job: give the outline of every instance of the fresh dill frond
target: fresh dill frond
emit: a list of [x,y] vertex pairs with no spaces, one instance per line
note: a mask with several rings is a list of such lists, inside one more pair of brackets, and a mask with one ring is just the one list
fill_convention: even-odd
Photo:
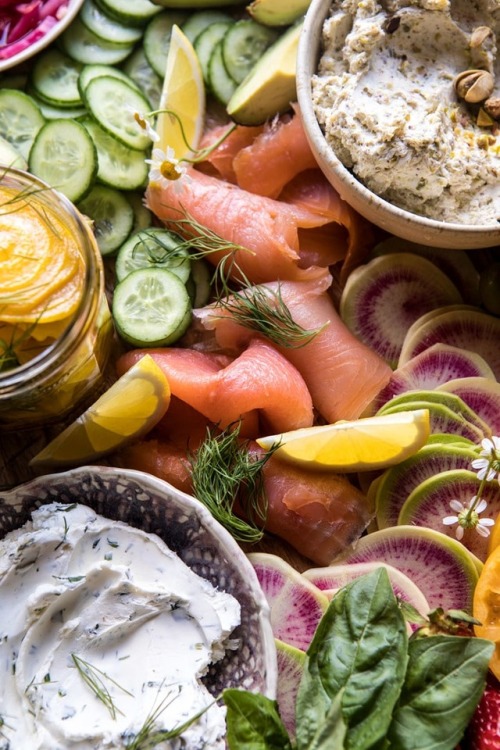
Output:
[[[263,482],[262,469],[276,448],[269,450],[261,458],[251,454],[248,449],[248,441],[242,441],[239,436],[241,427],[241,423],[235,426],[230,426],[218,435],[207,429],[207,436],[195,454],[190,457],[192,473],[193,494],[232,535],[237,541],[255,543],[263,537],[263,528],[267,515],[268,504]],[[241,506],[243,513],[248,520],[244,520],[237,515],[234,510],[237,503]]]
[[113,684],[124,693],[132,697],[131,693],[106,674],[74,653],[71,653],[71,657],[74,664],[83,680],[89,687],[96,696],[105,706],[108,710],[113,720],[115,720],[118,713],[122,715],[124,714],[117,708],[104,680]]
[[181,261],[186,258],[186,248],[185,243],[181,237],[172,232],[174,241],[170,244],[160,235],[149,229],[145,229],[140,232],[132,252],[132,257],[141,252],[147,256],[151,264],[161,264],[168,260],[178,259]]
[[161,743],[179,736],[205,713],[212,704],[208,705],[184,722],[176,726],[170,730],[156,729],[158,719],[166,709],[179,695],[181,689],[180,687],[178,693],[172,696],[168,695],[164,696],[158,705],[154,706],[147,716],[139,732],[127,741],[125,747],[129,750],[149,750]]
[[257,331],[279,346],[290,348],[299,348],[306,345],[324,329],[327,323],[318,328],[310,330],[305,329],[295,321],[281,294],[281,287],[279,283],[276,290],[261,285],[249,286],[240,291],[236,291],[227,297],[218,299],[217,304],[224,310],[229,313],[236,323],[246,328]]

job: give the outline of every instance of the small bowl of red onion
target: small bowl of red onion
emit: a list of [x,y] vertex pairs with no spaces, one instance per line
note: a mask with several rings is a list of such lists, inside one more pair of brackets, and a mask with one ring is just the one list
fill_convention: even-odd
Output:
[[83,4],[83,0],[12,0],[0,0],[0,72],[7,70],[25,61],[42,50],[57,38],[76,16]]

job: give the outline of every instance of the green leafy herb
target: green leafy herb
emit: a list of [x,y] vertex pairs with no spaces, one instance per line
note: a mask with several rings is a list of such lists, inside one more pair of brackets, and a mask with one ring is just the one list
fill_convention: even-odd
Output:
[[[341,589],[333,598],[319,625],[309,648],[296,702],[296,744],[277,744],[279,718],[273,701],[244,691],[224,691],[223,695],[227,708],[228,743],[230,750],[373,750],[453,750],[459,742],[483,692],[489,661],[495,645],[491,642],[471,635],[423,634],[418,630],[408,640],[402,609],[393,593],[386,570],[382,567]],[[432,624],[438,622],[454,627],[471,619],[463,612],[435,610],[425,622]]]
[[[190,457],[194,495],[209,508],[212,514],[239,542],[258,542],[263,536],[262,530],[267,514],[267,499],[263,486],[262,469],[274,451],[269,451],[260,458],[249,453],[247,442],[239,438],[241,423],[217,434],[212,431],[207,431],[207,436],[194,456]],[[247,522],[235,514],[235,507],[239,502]]]
[[74,664],[83,680],[106,707],[111,715],[112,719],[116,719],[118,713],[123,714],[115,705],[114,701],[105,682],[106,681],[110,682],[126,694],[133,697],[131,693],[122,687],[114,680],[105,673],[100,670],[74,653],[70,654]]
[[280,346],[291,348],[299,348],[307,344],[324,329],[326,325],[312,330],[307,330],[294,321],[289,309],[282,298],[280,284],[276,290],[261,285],[255,286],[248,286],[241,291],[233,292],[230,296],[218,299],[218,303],[238,324],[261,333],[270,340]]

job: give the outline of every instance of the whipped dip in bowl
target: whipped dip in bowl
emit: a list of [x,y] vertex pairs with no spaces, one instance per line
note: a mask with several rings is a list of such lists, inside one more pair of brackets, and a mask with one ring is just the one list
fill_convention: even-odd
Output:
[[275,698],[277,679],[276,652],[269,619],[269,608],[250,562],[226,530],[221,527],[202,504],[160,480],[138,471],[90,466],[38,478],[0,495],[0,662],[3,668],[0,683],[1,749],[12,750],[98,750],[157,746],[169,750],[225,750],[225,707],[219,696],[226,687],[243,688]]
[[321,169],[343,198],[375,224],[404,239],[438,247],[468,249],[500,245],[500,65],[497,48],[500,29],[500,0],[311,0],[300,39],[297,66],[297,93],[306,133]]

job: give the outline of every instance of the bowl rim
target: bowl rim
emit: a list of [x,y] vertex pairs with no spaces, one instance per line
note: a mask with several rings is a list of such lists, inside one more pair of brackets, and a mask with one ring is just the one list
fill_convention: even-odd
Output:
[[4,60],[0,60],[0,73],[10,69],[26,61],[43,50],[57,38],[70,24],[74,19],[82,7],[84,0],[68,0],[67,9],[62,18],[45,34],[38,40],[17,54]]
[[[312,0],[306,13],[298,45],[296,78],[298,103],[307,138],[322,170],[340,195],[345,200],[363,216],[379,226],[406,239],[415,241],[414,228],[421,234],[420,243],[431,238],[432,242],[439,241],[440,235],[455,234],[457,241],[454,246],[459,249],[490,247],[500,244],[500,224],[482,225],[473,225],[439,221],[419,215],[393,205],[371,191],[348,170],[327,144],[313,108],[311,93],[311,79],[316,70],[321,48],[321,28],[332,5],[332,0]],[[396,230],[388,229],[386,225],[387,220],[394,222]],[[411,238],[407,233],[414,227]]]
[[270,606],[259,582],[256,572],[246,554],[229,532],[214,518],[208,508],[194,497],[183,492],[166,481],[140,470],[90,464],[62,471],[37,476],[8,489],[0,491],[0,499],[15,495],[33,495],[33,490],[42,485],[49,485],[52,481],[63,482],[67,479],[77,481],[81,478],[88,478],[89,474],[103,478],[107,476],[131,481],[143,487],[152,494],[167,496],[173,496],[196,516],[204,528],[213,534],[224,558],[232,561],[232,565],[237,568],[255,604],[260,628],[263,659],[265,666],[265,688],[261,692],[271,699],[276,699],[278,676],[276,646],[270,618]]

